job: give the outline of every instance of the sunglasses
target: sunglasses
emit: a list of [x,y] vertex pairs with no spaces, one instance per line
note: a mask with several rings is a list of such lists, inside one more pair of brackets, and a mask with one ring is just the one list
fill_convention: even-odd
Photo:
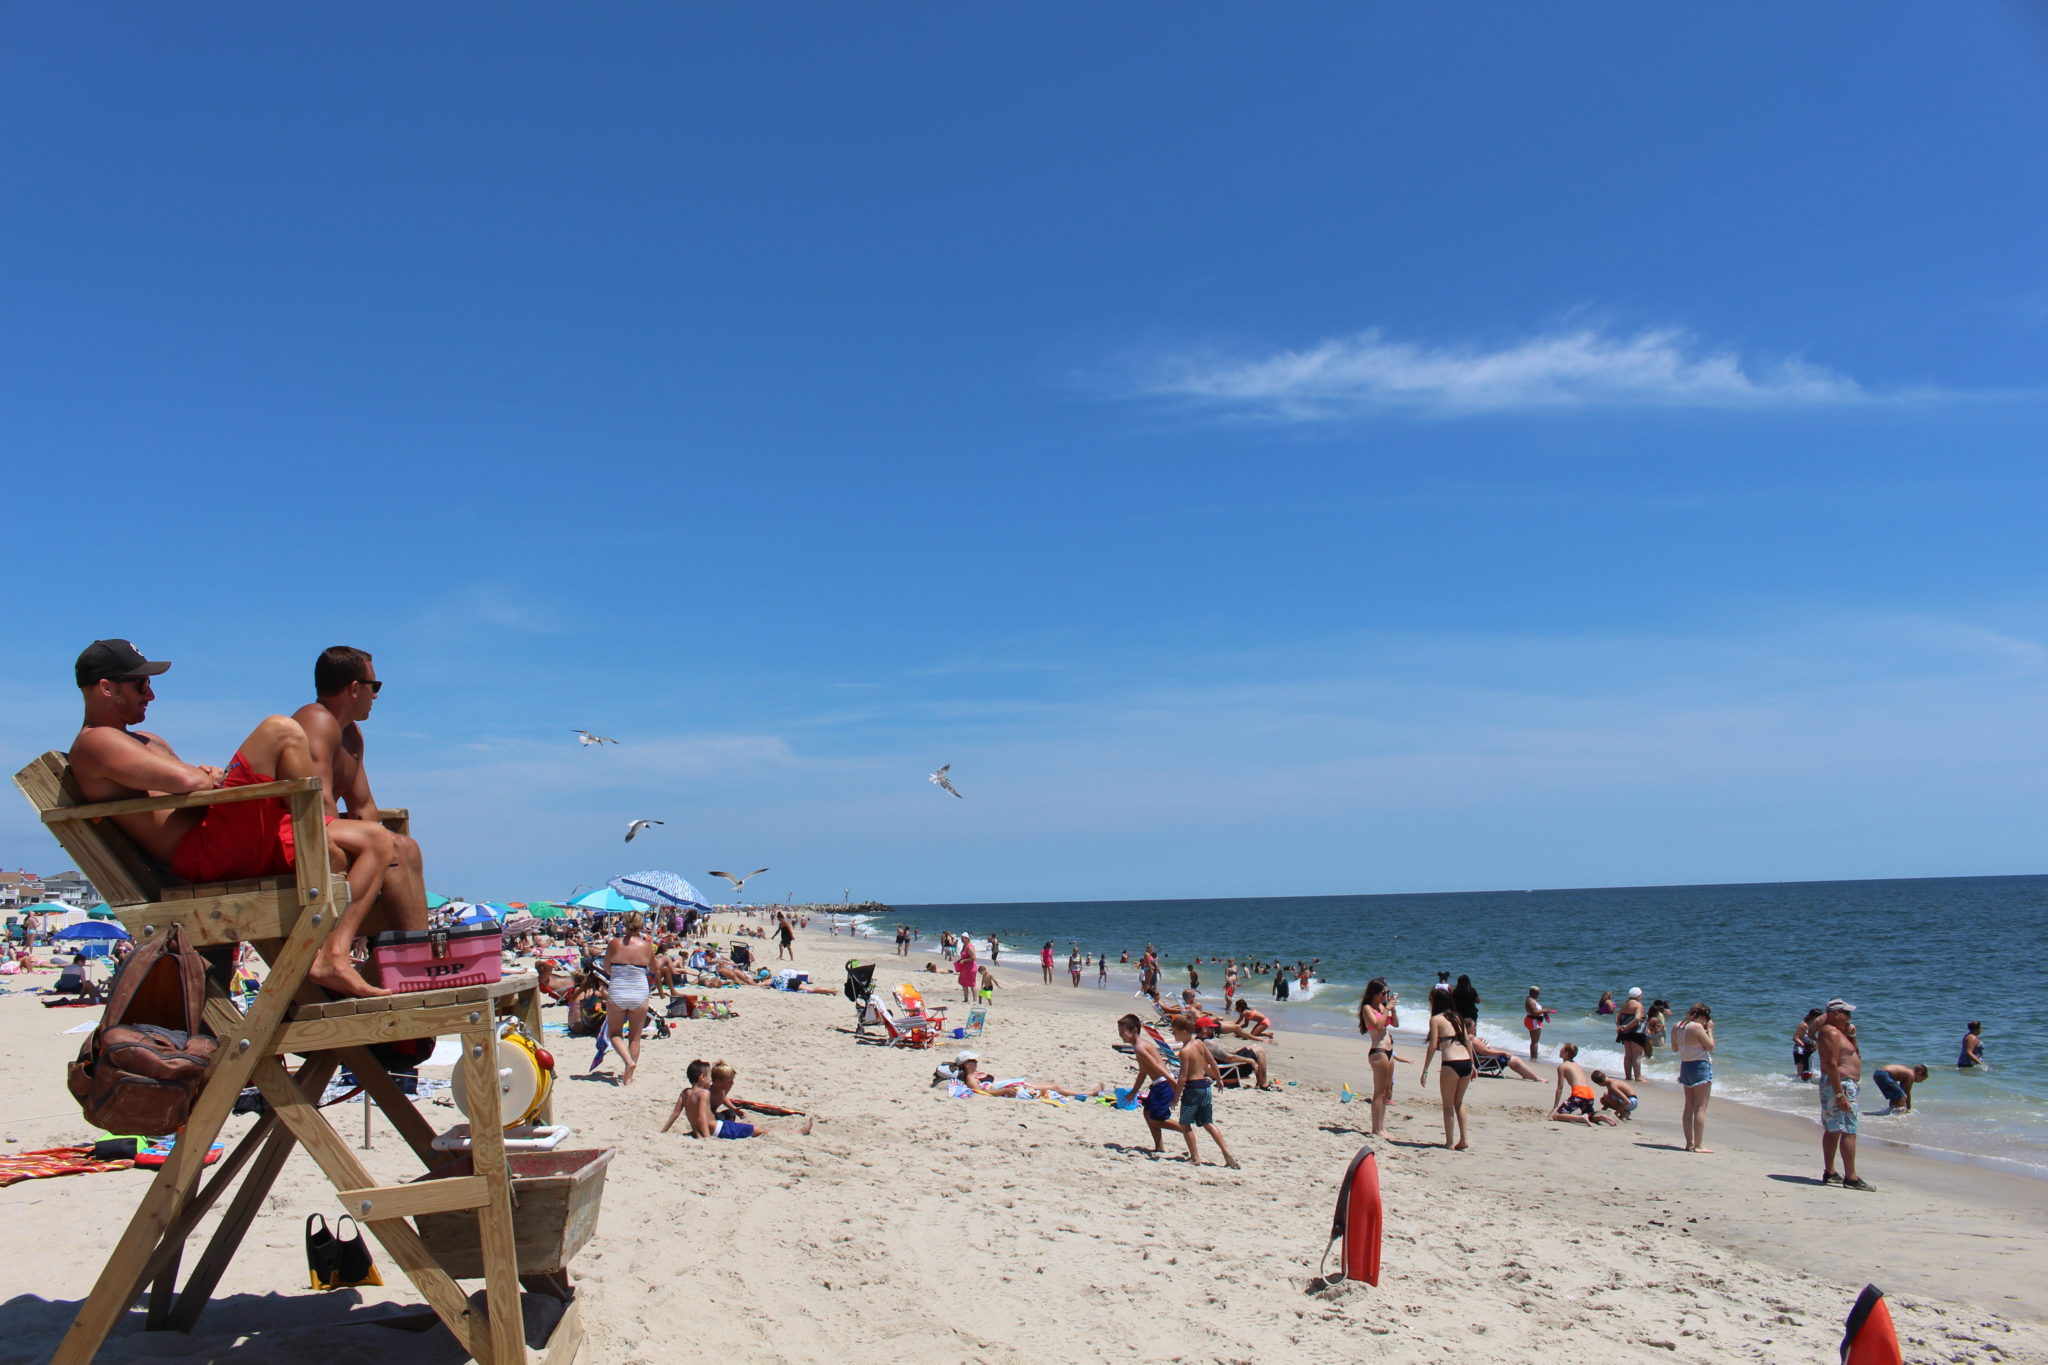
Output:
[[373,696],[379,694],[383,685],[383,680],[368,681],[364,680],[357,680],[356,685],[367,687],[371,692]]

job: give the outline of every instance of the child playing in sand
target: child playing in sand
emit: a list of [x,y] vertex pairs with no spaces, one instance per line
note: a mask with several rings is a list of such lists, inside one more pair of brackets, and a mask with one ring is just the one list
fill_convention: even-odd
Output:
[[1618,1120],[1631,1120],[1640,1100],[1631,1084],[1608,1076],[1604,1071],[1596,1069],[1590,1072],[1591,1084],[1602,1089],[1600,1104],[1602,1109],[1612,1112]]
[[1596,1108],[1596,1093],[1592,1079],[1575,1060],[1578,1050],[1576,1044],[1567,1043],[1560,1049],[1550,1118],[1555,1121],[1575,1123],[1590,1127],[1620,1121]]
[[986,1005],[992,1003],[994,992],[997,988],[997,983],[988,964],[983,964],[979,971],[978,994],[980,1003]]
[[1181,1093],[1180,1127],[1188,1144],[1188,1163],[1200,1165],[1195,1135],[1196,1128],[1204,1129],[1217,1146],[1227,1167],[1239,1170],[1239,1164],[1229,1150],[1222,1131],[1213,1120],[1213,1090],[1220,1075],[1208,1045],[1197,1038],[1191,1019],[1184,1013],[1175,1017],[1172,1025],[1179,1057],[1178,1087]]
[[[736,1140],[792,1132],[805,1135],[811,1132],[814,1120],[804,1115],[801,1126],[756,1124],[720,1117],[713,1098],[715,1084],[706,1084],[714,1069],[712,1063],[699,1059],[691,1062],[686,1069],[687,1087],[679,1096],[669,1118],[660,1131],[667,1132],[679,1117],[687,1113],[692,1137]],[[727,1097],[734,1074],[732,1068],[721,1062]],[[727,1111],[737,1115],[736,1107]]]

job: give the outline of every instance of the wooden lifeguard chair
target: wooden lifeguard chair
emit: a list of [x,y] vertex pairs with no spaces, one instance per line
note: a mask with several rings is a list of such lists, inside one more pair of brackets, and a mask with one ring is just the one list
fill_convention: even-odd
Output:
[[[331,1002],[304,980],[317,949],[350,897],[345,877],[331,872],[320,783],[314,778],[85,805],[60,752],[44,753],[13,778],[47,826],[138,941],[180,924],[193,947],[230,950],[246,941],[269,963],[269,975],[245,1012],[231,1000],[224,970],[208,973],[206,1020],[220,1043],[216,1059],[189,1119],[52,1358],[55,1365],[87,1365],[124,1313],[147,1291],[147,1329],[191,1330],[293,1148],[302,1145],[328,1178],[346,1211],[369,1231],[473,1358],[484,1365],[568,1365],[583,1339],[579,1311],[563,1276],[531,1276],[531,1287],[568,1301],[546,1344],[529,1357],[523,1327],[513,1193],[498,1102],[497,1029],[500,1014],[518,1014],[537,1040],[541,1035],[537,979],[531,974],[482,985]],[[346,1065],[430,1173],[464,1155],[434,1149],[435,1130],[368,1049],[374,1044],[447,1035],[461,1037],[461,1082],[472,1141],[467,1174],[380,1186],[315,1105],[337,1068]],[[213,885],[181,885],[152,863],[109,816],[266,798],[287,802],[297,853],[295,876]],[[408,1218],[467,1210],[475,1211],[487,1308],[481,1319]],[[258,1086],[269,1109],[201,1186],[205,1156],[245,1086]],[[186,1240],[238,1175],[244,1177],[181,1292],[176,1283]],[[294,1052],[307,1058],[294,1074],[282,1060]],[[386,822],[403,829],[404,811],[385,811]]]

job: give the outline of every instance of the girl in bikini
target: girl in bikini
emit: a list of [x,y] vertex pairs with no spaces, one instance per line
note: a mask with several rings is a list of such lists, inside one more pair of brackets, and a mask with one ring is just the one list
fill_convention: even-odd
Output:
[[1385,1119],[1394,1084],[1394,1056],[1390,1030],[1399,1023],[1397,1010],[1398,996],[1390,993],[1384,978],[1374,978],[1366,987],[1358,1011],[1359,1031],[1368,1036],[1368,1060],[1373,1080],[1371,1134],[1376,1137],[1386,1137]]
[[1441,1051],[1440,1081],[1446,1149],[1467,1150],[1469,1146],[1465,1100],[1474,1071],[1474,1056],[1466,1021],[1454,1005],[1449,991],[1439,988],[1431,996],[1432,1015],[1422,1070],[1426,1074],[1430,1056]]

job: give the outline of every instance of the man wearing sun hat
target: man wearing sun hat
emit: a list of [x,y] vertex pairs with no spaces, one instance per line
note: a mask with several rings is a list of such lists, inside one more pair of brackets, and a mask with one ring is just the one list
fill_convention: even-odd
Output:
[[[1856,1165],[1857,1131],[1857,1102],[1862,1064],[1851,1020],[1856,1007],[1837,997],[1827,1002],[1819,1034],[1821,1081],[1818,1087],[1822,1112],[1823,1185],[1838,1184],[1847,1189],[1869,1191],[1874,1188],[1859,1177]],[[1842,1162],[1842,1173],[1837,1175],[1834,1168],[1838,1151]]]

